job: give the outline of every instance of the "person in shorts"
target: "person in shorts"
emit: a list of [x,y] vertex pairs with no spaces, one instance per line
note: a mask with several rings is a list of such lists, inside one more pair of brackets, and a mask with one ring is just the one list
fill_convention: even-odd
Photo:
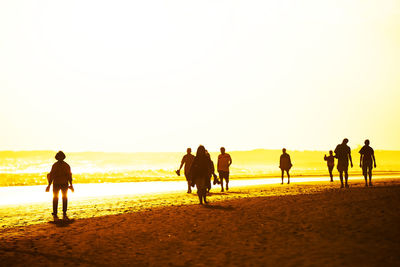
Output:
[[220,149],[221,154],[218,157],[217,168],[218,174],[219,172],[219,177],[221,185],[221,192],[224,192],[224,187],[223,182],[225,178],[226,184],[226,190],[229,190],[229,168],[232,163],[232,161],[231,156],[227,153],[225,153],[225,149],[226,148],[222,147]]
[[288,183],[286,184],[290,184],[290,176],[289,171],[293,165],[292,166],[290,155],[286,153],[286,149],[284,147],[282,150],[283,153],[280,157],[280,163],[279,167],[281,170],[281,180],[282,180],[281,184],[285,183],[284,182],[284,172],[286,171],[288,178]]
[[327,165],[330,177],[330,181],[333,182],[333,174],[332,172],[335,164],[334,161],[333,151],[331,149],[329,152],[329,156],[325,156],[327,155],[325,153],[324,160],[327,161]]
[[365,177],[365,184],[366,188],[368,186],[368,182],[367,178],[369,177],[369,186],[372,186],[372,171],[373,167],[376,168],[376,162],[373,148],[369,146],[370,142],[367,138],[364,143],[365,144],[361,149],[359,152],[360,154],[360,167],[362,168],[364,179]]
[[193,160],[196,157],[192,154],[191,153],[191,148],[187,148],[187,154],[183,156],[182,161],[181,159],[181,164],[179,168],[176,172],[179,177],[180,175],[180,171],[184,165],[184,171],[185,177],[187,181],[188,186],[188,190],[187,193],[191,193],[191,182],[189,173]]
[[[349,141],[346,137],[341,144],[337,145],[336,149],[334,150],[335,156],[338,160],[337,166],[338,172],[339,170],[341,184],[341,188],[345,187],[349,187],[348,182],[348,171],[349,161],[350,159],[351,167],[353,167],[352,159],[351,154],[351,150],[349,146],[347,144]],[[343,173],[345,180],[345,184],[343,184]]]

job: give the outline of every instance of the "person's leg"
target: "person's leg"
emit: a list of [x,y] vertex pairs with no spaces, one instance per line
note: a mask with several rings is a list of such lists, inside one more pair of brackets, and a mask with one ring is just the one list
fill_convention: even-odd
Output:
[[281,184],[283,184],[284,180],[284,171],[285,170],[281,169],[281,180],[282,180]]
[[224,192],[223,182],[224,180],[224,176],[222,171],[219,171],[220,182],[221,186],[221,192]]
[[349,187],[348,182],[348,170],[343,171],[345,172],[345,187]]
[[286,171],[288,178],[288,183],[286,184],[290,184],[290,177],[289,170],[286,170]]
[[369,165],[369,186],[372,186],[372,163],[370,167]]
[[209,176],[207,181],[208,183],[207,184],[207,188],[206,192],[208,192],[209,193],[211,189],[211,176]]
[[53,211],[52,215],[55,216],[57,216],[58,204],[59,195],[60,187],[58,185],[54,185],[53,183]]
[[68,189],[68,185],[64,186],[61,190],[62,194],[63,208],[63,214],[65,217],[67,210],[68,200],[67,195]]
[[202,203],[203,205],[203,201],[201,189],[200,190],[199,186],[197,186],[197,194],[201,205]]
[[207,204],[208,203],[206,199],[207,193],[206,194],[206,189],[204,189],[203,195],[204,203]]
[[362,166],[362,171],[365,181],[365,186],[368,187],[368,178],[367,167],[364,163]]
[[185,177],[187,181],[188,187],[187,193],[191,193],[191,182],[188,176],[188,173],[185,173]]
[[225,173],[226,187],[227,192],[229,189],[229,184],[228,186],[229,182],[229,172],[227,172]]
[[341,183],[341,188],[345,187],[344,186],[343,181],[343,171],[339,170],[340,181]]
[[333,182],[333,175],[332,170],[333,172],[333,167],[328,167],[330,178],[330,182]]

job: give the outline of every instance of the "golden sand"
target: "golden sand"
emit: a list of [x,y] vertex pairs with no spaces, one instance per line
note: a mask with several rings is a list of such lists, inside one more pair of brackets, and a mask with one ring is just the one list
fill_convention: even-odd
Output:
[[[197,204],[196,195],[177,194],[150,196],[146,199],[115,199],[87,206],[75,204],[71,208],[72,216],[77,219],[71,224],[58,225],[43,223],[22,227],[9,227],[0,231],[0,253],[1,265],[26,265],[43,266],[59,264],[74,266],[78,264],[85,266],[133,265],[140,266],[294,266],[302,265],[311,266],[395,266],[400,264],[400,180],[375,180],[375,187],[365,189],[362,182],[353,182],[350,189],[339,189],[337,183],[304,183],[296,185],[275,185],[238,188],[228,193],[214,193],[209,198],[211,204],[202,206]],[[89,218],[107,214],[107,212],[120,214]]]

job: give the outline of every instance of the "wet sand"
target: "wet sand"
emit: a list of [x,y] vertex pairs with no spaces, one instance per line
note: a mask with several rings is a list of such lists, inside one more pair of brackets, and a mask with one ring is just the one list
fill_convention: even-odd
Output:
[[[209,205],[200,206],[195,194],[176,193],[155,195],[134,199],[124,197],[105,199],[101,203],[71,206],[70,217],[76,220],[70,224],[47,224],[49,217],[38,215],[44,223],[20,227],[4,227],[0,231],[0,265],[46,265],[63,264],[68,266],[83,265],[188,266],[257,266],[274,265],[293,266],[297,265],[326,266],[396,266],[400,265],[400,179],[375,180],[375,187],[365,189],[362,181],[352,181],[350,189],[338,189],[338,183],[316,182],[286,185],[271,185],[234,188],[231,193],[211,193]],[[104,216],[108,210],[118,214]],[[34,204],[30,209],[39,211]]]

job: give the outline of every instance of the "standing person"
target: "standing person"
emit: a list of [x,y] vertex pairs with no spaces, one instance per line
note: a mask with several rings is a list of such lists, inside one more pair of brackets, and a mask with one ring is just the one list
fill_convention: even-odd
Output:
[[290,177],[289,170],[291,169],[292,165],[290,157],[290,155],[286,153],[286,149],[284,147],[282,150],[283,154],[280,157],[280,163],[279,167],[281,170],[281,177],[282,181],[281,184],[283,184],[284,180],[284,172],[286,171],[288,178],[288,183],[286,184],[290,184]]
[[208,203],[206,199],[206,193],[209,179],[210,171],[211,173],[210,165],[210,161],[206,154],[205,146],[200,145],[197,150],[195,158],[194,158],[190,169],[189,174],[192,180],[192,184],[195,184],[197,188],[197,193],[199,198],[200,204],[203,204],[204,199],[204,203]]
[[373,148],[369,146],[370,142],[367,138],[364,143],[365,145],[363,146],[359,152],[360,154],[360,166],[362,169],[365,180],[365,186],[368,186],[367,180],[367,176],[369,176],[369,186],[372,186],[372,172],[373,166],[372,168],[372,163],[374,164],[374,168],[376,168],[376,162]]
[[[345,187],[349,187],[348,182],[348,169],[349,161],[350,159],[351,167],[353,167],[352,159],[351,154],[351,150],[349,146],[347,144],[349,140],[346,137],[342,142],[341,144],[337,145],[336,149],[334,150],[335,154],[335,158],[339,159],[338,160],[337,168],[340,174],[341,188]],[[345,177],[345,186],[343,183],[343,172]]]
[[191,154],[191,148],[187,148],[187,154],[183,156],[182,161],[181,159],[181,164],[179,168],[176,172],[179,177],[180,175],[180,171],[184,164],[184,174],[187,181],[188,186],[188,190],[187,193],[191,193],[191,184],[189,175],[189,171],[192,163],[195,156]]
[[229,188],[229,168],[232,163],[232,161],[231,156],[227,153],[225,153],[225,149],[226,148],[222,147],[220,149],[221,154],[218,157],[217,168],[219,175],[221,186],[221,192],[224,192],[223,180],[225,179],[226,183],[226,189],[228,192]]
[[214,164],[208,151],[206,149],[206,155],[209,160],[210,168],[210,170],[207,188],[207,192],[209,192],[211,189],[211,177],[215,177],[214,178],[213,184],[216,185],[214,184],[218,183],[218,178],[216,174],[215,173],[215,169]]
[[[67,213],[67,205],[68,201],[67,194],[68,189],[74,190],[72,183],[72,176],[70,166],[63,160],[67,157],[65,155],[61,150],[56,154],[55,158],[57,161],[52,166],[48,181],[48,185],[45,192],[49,192],[51,184],[53,184],[53,211],[52,215],[56,221],[58,219],[57,212],[58,208],[59,192],[62,191],[63,211],[63,219],[68,220]],[[70,186],[67,185],[70,184]]]
[[329,152],[329,156],[327,157],[325,153],[324,158],[324,160],[327,161],[328,170],[330,175],[330,182],[333,182],[333,173],[332,173],[334,166],[334,159],[333,152],[331,149]]

